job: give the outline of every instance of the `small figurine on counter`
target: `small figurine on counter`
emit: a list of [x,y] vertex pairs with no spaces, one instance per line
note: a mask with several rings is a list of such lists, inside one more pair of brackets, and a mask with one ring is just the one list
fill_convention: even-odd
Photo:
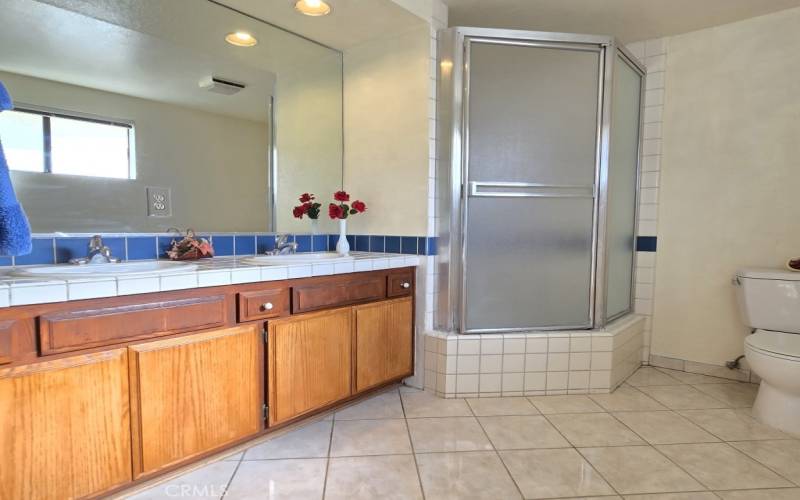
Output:
[[[194,260],[202,258],[209,258],[214,256],[214,249],[210,242],[204,238],[197,238],[193,229],[187,229],[186,234],[179,242],[176,238],[172,240],[170,248],[166,253],[170,260]],[[175,230],[179,235],[181,231]]]

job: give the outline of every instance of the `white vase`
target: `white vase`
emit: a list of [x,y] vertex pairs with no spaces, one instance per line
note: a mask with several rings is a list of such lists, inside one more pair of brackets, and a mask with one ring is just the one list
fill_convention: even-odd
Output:
[[311,219],[311,231],[312,235],[318,235],[319,233],[319,220],[317,219]]
[[346,236],[346,219],[339,219],[339,237],[336,246],[336,250],[339,255],[344,256],[349,256],[350,246]]

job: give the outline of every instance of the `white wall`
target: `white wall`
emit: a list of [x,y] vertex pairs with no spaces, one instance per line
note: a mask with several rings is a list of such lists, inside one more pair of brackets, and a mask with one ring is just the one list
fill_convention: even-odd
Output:
[[420,20],[420,26],[399,36],[374,40],[347,50],[344,54],[344,187],[355,197],[368,203],[368,213],[350,219],[348,230],[354,233],[394,235],[427,235],[428,209],[430,77],[430,25]]
[[[29,217],[34,232],[162,232],[171,226],[195,228],[199,231],[266,231],[268,218],[267,194],[267,124],[81,87],[13,74],[0,72],[0,76],[17,102],[135,121],[137,179],[133,180],[108,179],[19,172],[11,173],[17,194]],[[147,217],[146,186],[170,187],[172,191],[173,216],[166,218]]]
[[666,84],[658,224],[658,243],[652,352],[656,355],[718,365],[741,354],[747,329],[739,319],[731,277],[738,268],[750,266],[781,266],[788,257],[800,255],[800,205],[797,193],[800,151],[800,9],[794,9],[670,38],[666,69]]
[[337,225],[327,216],[327,205],[332,199],[333,193],[342,187],[342,85],[342,54],[331,51],[318,59],[314,65],[306,64],[278,75],[276,83],[276,123],[277,169],[276,232],[307,233],[311,231],[311,223],[307,218],[295,219],[292,214],[293,207],[299,205],[298,196],[307,192],[314,194],[322,205],[318,224],[321,232],[330,233],[337,231]]

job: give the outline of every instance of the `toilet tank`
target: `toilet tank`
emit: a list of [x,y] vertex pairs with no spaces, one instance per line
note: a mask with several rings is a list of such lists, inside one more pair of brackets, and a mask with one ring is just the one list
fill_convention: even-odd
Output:
[[743,269],[737,272],[735,279],[738,300],[741,314],[745,323],[752,328],[791,333],[800,333],[800,272],[792,272],[787,270],[759,268],[761,269]]

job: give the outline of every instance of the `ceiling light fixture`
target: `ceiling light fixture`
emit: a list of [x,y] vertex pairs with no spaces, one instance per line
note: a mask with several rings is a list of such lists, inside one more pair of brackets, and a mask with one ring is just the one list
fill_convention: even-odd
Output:
[[331,8],[329,4],[322,0],[297,0],[295,3],[295,9],[302,14],[310,16],[322,16],[327,15],[331,12]]
[[232,33],[227,34],[225,38],[226,42],[233,45],[243,47],[251,47],[257,44],[258,42],[256,38],[248,32],[241,31],[237,31]]

